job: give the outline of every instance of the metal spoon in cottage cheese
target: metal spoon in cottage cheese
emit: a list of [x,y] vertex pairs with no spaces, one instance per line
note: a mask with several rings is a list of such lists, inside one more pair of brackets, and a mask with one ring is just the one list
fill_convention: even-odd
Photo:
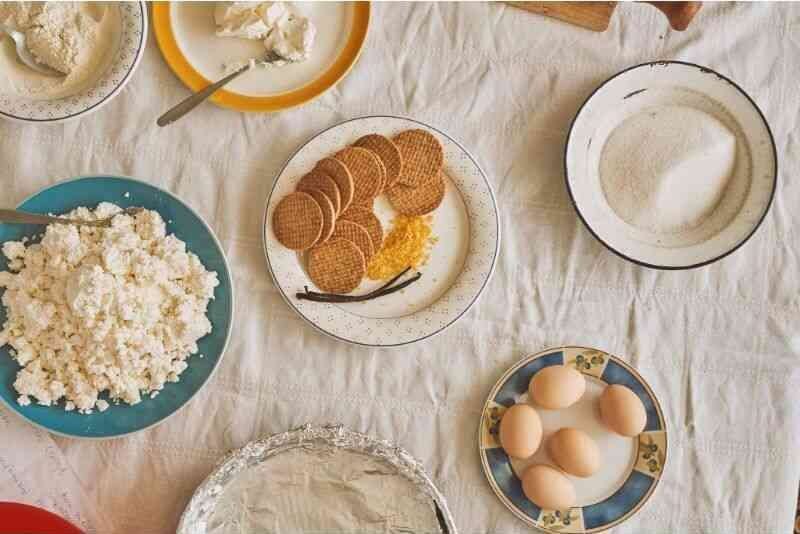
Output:
[[135,207],[128,208],[108,218],[90,221],[86,220],[71,219],[31,213],[13,210],[0,209],[0,223],[36,224],[40,225],[59,224],[67,224],[81,226],[106,227],[110,227],[112,219],[118,215],[135,215],[145,208]]
[[24,33],[15,30],[5,25],[0,23],[0,32],[4,33],[10,37],[15,43],[16,54],[19,60],[28,67],[44,75],[52,77],[64,77],[66,74],[38,62],[26,45],[26,37]]

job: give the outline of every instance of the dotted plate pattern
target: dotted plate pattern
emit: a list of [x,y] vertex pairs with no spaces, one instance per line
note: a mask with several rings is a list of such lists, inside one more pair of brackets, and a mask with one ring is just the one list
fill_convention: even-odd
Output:
[[147,11],[145,2],[121,2],[112,4],[120,11],[121,29],[118,48],[107,70],[95,84],[75,94],[55,100],[36,100],[13,94],[0,94],[0,116],[25,122],[59,122],[73,119],[97,110],[116,96],[130,79],[141,59],[145,48],[147,32]]
[[[279,173],[267,200],[263,223],[263,243],[267,262],[277,288],[290,306],[315,328],[339,340],[354,344],[377,347],[399,346],[423,340],[439,333],[462,317],[478,299],[493,273],[500,245],[499,217],[495,196],[484,172],[466,149],[445,133],[412,119],[390,116],[368,116],[345,121],[322,132],[300,147]],[[278,243],[268,223],[279,200],[294,190],[296,179],[322,158],[334,153],[368,133],[378,133],[391,137],[402,130],[422,127],[435,135],[443,145],[445,167],[452,181],[457,187],[466,206],[469,218],[469,246],[463,268],[451,287],[435,303],[413,314],[391,319],[374,319],[354,315],[335,305],[296,300],[293,294],[310,284],[296,254]]]

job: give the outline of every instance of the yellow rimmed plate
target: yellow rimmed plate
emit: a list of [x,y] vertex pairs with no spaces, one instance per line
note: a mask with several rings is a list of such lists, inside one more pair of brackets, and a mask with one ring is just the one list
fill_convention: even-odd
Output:
[[[273,112],[304,104],[319,96],[332,87],[346,75],[358,59],[368,32],[370,13],[370,2],[308,2],[295,5],[316,24],[318,29],[317,41],[311,57],[305,62],[276,69],[258,69],[242,76],[214,94],[210,100],[220,106],[240,111]],[[259,42],[232,38],[219,38],[214,35],[213,2],[154,2],[152,9],[152,20],[157,42],[166,62],[182,82],[195,92],[224,76],[224,63],[254,56],[264,48]]]

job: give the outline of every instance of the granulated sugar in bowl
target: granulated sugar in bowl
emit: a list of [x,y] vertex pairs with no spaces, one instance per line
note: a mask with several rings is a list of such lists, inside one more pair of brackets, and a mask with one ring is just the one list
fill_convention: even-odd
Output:
[[775,189],[777,162],[774,141],[766,121],[754,102],[735,83],[704,67],[680,62],[659,62],[636,66],[611,78],[597,89],[578,111],[570,130],[565,157],[567,187],[579,216],[591,233],[616,254],[644,266],[667,269],[683,269],[705,265],[721,258],[738,248],[754,233],[768,211]]

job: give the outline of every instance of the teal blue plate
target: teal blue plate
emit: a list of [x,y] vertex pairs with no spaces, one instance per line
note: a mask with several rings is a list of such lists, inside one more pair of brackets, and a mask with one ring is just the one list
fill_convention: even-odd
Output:
[[[32,423],[54,433],[70,437],[101,439],[113,438],[137,432],[162,422],[187,404],[211,377],[223,357],[232,327],[234,295],[230,273],[223,250],[212,231],[198,214],[173,195],[152,185],[131,178],[111,176],[91,176],[60,182],[33,195],[19,205],[17,209],[37,213],[63,213],[81,206],[93,207],[104,201],[112,202],[122,207],[140,206],[158,212],[167,223],[167,231],[186,242],[188,250],[196,254],[207,269],[217,272],[220,283],[208,308],[208,315],[213,327],[213,331],[198,342],[200,358],[195,354],[188,360],[189,366],[181,375],[179,383],[168,383],[154,400],[147,396],[137,405],[113,404],[105,411],[87,415],[64,411],[63,405],[48,407],[33,404],[23,407],[16,402],[18,395],[12,386],[20,367],[10,356],[8,346],[0,347],[0,399],[7,407]],[[0,224],[0,243],[37,235],[44,231],[43,226]],[[0,324],[6,321],[6,309],[0,304]],[[4,255],[0,260],[0,272],[9,269]]]

